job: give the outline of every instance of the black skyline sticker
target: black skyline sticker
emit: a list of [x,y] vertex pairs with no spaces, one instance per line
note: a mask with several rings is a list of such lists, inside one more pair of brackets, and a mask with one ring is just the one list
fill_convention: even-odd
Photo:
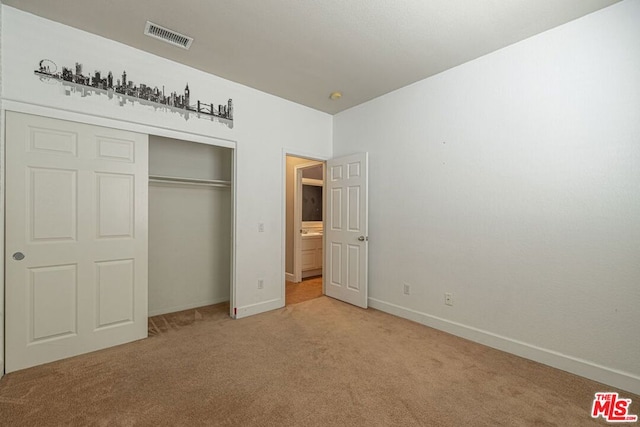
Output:
[[121,107],[129,102],[152,106],[156,109],[180,113],[187,121],[192,115],[199,118],[205,118],[225,124],[230,128],[233,128],[233,101],[229,98],[226,104],[205,103],[198,100],[192,103],[190,90],[187,82],[183,93],[179,94],[174,91],[165,95],[165,87],[160,88],[141,83],[137,85],[127,77],[127,72],[123,71],[121,77],[115,80],[110,70],[105,77],[100,71],[95,71],[93,76],[83,74],[81,63],[75,63],[75,70],[64,66],[61,72],[57,71],[57,66],[52,60],[44,59],[39,62],[38,68],[33,72],[43,81],[62,81],[67,96],[77,92],[83,97],[94,95],[106,95],[110,99],[117,99]]

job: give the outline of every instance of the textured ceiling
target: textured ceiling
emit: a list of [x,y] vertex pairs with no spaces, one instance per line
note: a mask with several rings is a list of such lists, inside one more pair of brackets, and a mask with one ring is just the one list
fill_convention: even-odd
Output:
[[[222,0],[54,0],[1,0],[4,4],[111,39],[313,108],[333,114],[562,24],[617,2],[618,0]],[[186,51],[142,35],[147,20],[196,38],[190,50]],[[330,101],[329,93],[342,90],[344,96],[338,101]]]

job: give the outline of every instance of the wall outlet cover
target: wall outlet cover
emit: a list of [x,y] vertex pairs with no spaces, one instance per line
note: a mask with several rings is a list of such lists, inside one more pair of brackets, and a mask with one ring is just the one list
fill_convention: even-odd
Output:
[[403,293],[406,295],[410,295],[411,291],[410,286],[408,283],[403,283]]

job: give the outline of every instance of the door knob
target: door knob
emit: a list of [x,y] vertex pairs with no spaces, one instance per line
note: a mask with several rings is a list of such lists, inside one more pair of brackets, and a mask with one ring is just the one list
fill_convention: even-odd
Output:
[[24,254],[20,252],[17,252],[13,254],[12,257],[14,260],[19,261],[23,260],[25,257],[25,255]]
[[358,239],[358,241],[364,241],[369,239],[364,236],[359,236]]

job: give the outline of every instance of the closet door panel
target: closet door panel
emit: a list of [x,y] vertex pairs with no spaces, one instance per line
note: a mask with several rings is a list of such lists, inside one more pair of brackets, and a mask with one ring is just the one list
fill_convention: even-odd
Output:
[[7,148],[6,189],[6,371],[9,372],[147,337],[147,246],[148,144],[147,135],[36,116],[7,112],[6,131]]

